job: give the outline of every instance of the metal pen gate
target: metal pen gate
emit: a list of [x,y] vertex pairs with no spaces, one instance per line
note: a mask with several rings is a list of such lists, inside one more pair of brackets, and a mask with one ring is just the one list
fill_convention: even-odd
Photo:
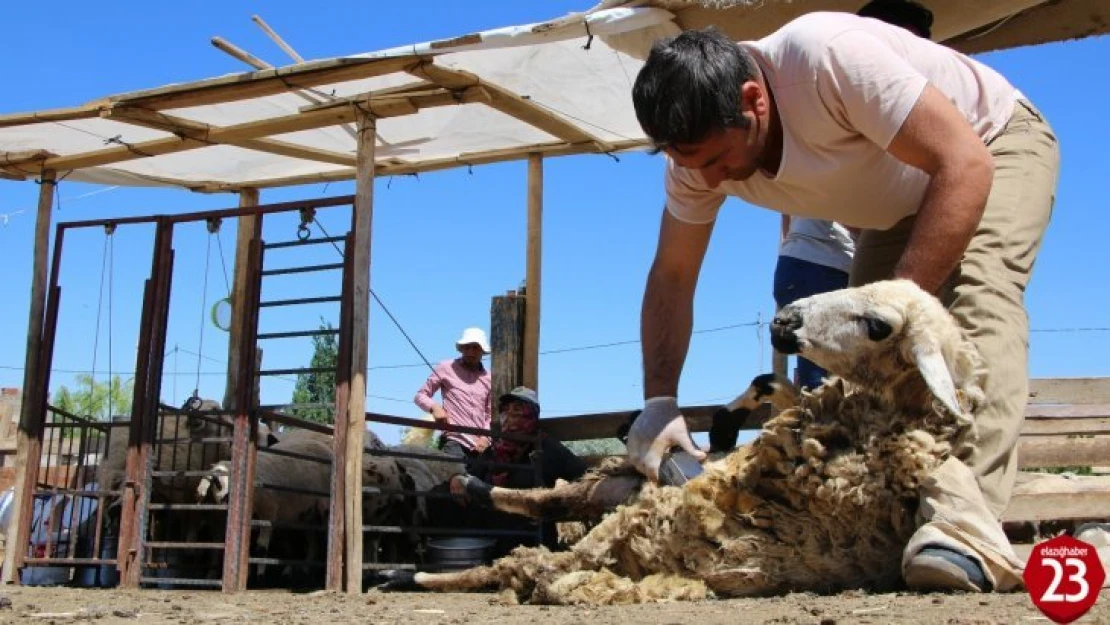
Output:
[[[226,590],[245,589],[251,525],[249,521],[258,416],[253,389],[259,376],[301,373],[306,369],[257,370],[254,356],[258,340],[311,336],[319,330],[257,334],[259,309],[335,301],[346,307],[348,281],[341,279],[338,296],[260,302],[262,276],[344,269],[350,254],[343,250],[344,263],[263,270],[263,249],[348,241],[348,235],[264,244],[261,237],[264,216],[295,211],[301,215],[301,229],[314,220],[316,208],[353,207],[352,196],[168,216],[155,216],[61,223],[57,226],[44,324],[40,373],[27,399],[40,417],[31,438],[20,525],[27,532],[17,548],[16,569],[36,572],[41,568],[66,569],[85,567],[119,573],[120,584],[128,588],[142,585],[220,587]],[[66,231],[83,228],[115,228],[136,224],[154,225],[155,231],[150,277],[145,281],[136,355],[132,410],[130,423],[102,423],[62,411],[46,402],[62,291],[59,280]],[[240,327],[230,351],[239,354],[238,387],[226,409],[166,406],[160,401],[174,260],[173,237],[175,225],[242,217],[253,230],[245,266]],[[152,498],[153,493],[201,478],[217,458],[230,462],[230,496],[226,503],[200,503]],[[127,438],[125,467],[118,489],[98,489],[90,477],[94,460],[99,468],[113,436]],[[174,555],[197,552],[223,554],[220,575],[180,576],[176,563],[198,559]],[[181,513],[206,517],[209,534],[188,532],[184,540],[166,533]],[[48,436],[47,432],[65,432],[66,436]],[[198,462],[192,450],[202,449]],[[341,347],[350,339],[339,335]]]
[[[324,563],[301,554],[250,554],[251,531],[300,530],[313,537],[326,534],[328,574],[344,560],[342,529],[333,519],[342,515],[343,499],[335,490],[337,453],[331,459],[256,448],[259,419],[332,437],[334,450],[344,449],[352,332],[351,235],[303,236],[317,209],[353,207],[353,196],[184,214],[61,223],[57,226],[44,324],[40,374],[28,398],[41,418],[33,431],[22,509],[25,529],[33,519],[49,519],[50,525],[31,529],[17,556],[17,569],[54,569],[118,579],[123,587],[210,587],[230,591],[246,589],[250,565],[305,565],[319,569]],[[144,281],[130,422],[100,423],[47,405],[47,397],[62,291],[59,281],[65,232],[81,228],[116,228],[140,224],[155,227],[150,276]],[[238,259],[230,354],[238,384],[225,398],[225,406],[190,403],[177,408],[161,402],[175,256],[174,229],[187,223],[207,222],[211,234],[214,221],[239,217],[239,229],[250,228],[247,245]],[[301,461],[332,464],[331,490],[300,493],[330,498],[330,523],[279,523],[251,517],[254,488],[283,490],[280,484],[257,483],[254,466],[259,452]],[[541,537],[541,531],[422,526],[406,520],[364,523],[360,530],[369,537],[369,557],[362,567],[366,573],[381,568],[413,568],[421,562],[423,538],[438,536],[488,536]],[[254,388],[263,377],[336,371],[335,427],[311,423],[259,406]],[[255,356],[258,343],[326,334],[339,334],[337,367],[261,368]],[[258,332],[262,311],[321,303],[339,303],[339,328]],[[263,281],[270,276],[297,275],[342,270],[338,295],[263,300]],[[342,262],[268,267],[267,252],[331,244],[339,253]],[[210,474],[212,463],[227,462],[229,497],[219,502],[195,500],[196,484]],[[263,218],[282,213],[297,213],[301,219],[296,240],[263,242]],[[385,488],[367,485],[362,496],[427,500],[450,495],[411,488]],[[349,418],[485,435],[491,432],[367,413]],[[433,463],[444,459],[403,450],[366,449],[365,457],[420,459]],[[400,536],[417,537],[416,556],[380,549],[380,545]],[[100,484],[104,465],[115,449],[119,479]],[[529,466],[537,476],[540,459],[537,455]],[[46,432],[65,432],[63,436],[47,436]]]

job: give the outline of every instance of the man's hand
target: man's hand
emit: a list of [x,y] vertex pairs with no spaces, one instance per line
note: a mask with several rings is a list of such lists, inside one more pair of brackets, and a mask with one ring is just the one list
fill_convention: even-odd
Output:
[[466,487],[467,483],[467,476],[463,475],[454,475],[449,482],[449,492],[464,503],[468,501],[467,491]]
[[430,411],[434,419],[438,421],[447,421],[447,414],[441,406],[437,405],[433,405]]
[[664,455],[676,446],[680,447],[699,461],[703,461],[706,455],[695,446],[691,438],[685,421],[678,408],[677,399],[673,397],[656,397],[646,401],[642,412],[632,425],[627,442],[629,459],[635,468],[651,480],[657,482],[659,478],[659,469]]

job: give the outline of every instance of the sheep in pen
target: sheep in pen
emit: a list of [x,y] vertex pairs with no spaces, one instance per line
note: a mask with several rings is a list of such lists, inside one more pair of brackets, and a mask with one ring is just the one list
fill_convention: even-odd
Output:
[[[449,573],[388,571],[383,589],[419,589],[445,591],[512,590],[520,601],[561,604],[605,604],[777,594],[792,591],[887,590],[900,586],[903,550],[917,525],[919,489],[942,464],[968,469],[949,456],[974,434],[971,416],[983,399],[984,363],[939,302],[908,281],[890,281],[806,298],[779,311],[772,328],[774,346],[781,351],[803,354],[837,375],[766,422],[757,439],[706,465],[703,473],[679,488],[648,483],[627,464],[613,458],[578,482],[544,490],[469,489],[498,508],[523,514],[586,518],[610,511],[566,553],[523,547],[490,565]],[[1017,583],[996,572],[996,587]],[[777,383],[772,392],[793,393]]]

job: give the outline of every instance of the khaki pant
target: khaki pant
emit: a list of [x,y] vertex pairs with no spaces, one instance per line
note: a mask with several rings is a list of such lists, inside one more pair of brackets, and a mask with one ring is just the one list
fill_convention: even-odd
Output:
[[[1023,296],[1053,207],[1060,156],[1055,135],[1039,113],[1027,102],[1019,101],[1006,128],[988,144],[995,163],[993,183],[982,220],[959,264],[938,295],[985,360],[989,374],[985,383],[986,401],[975,416],[978,438],[972,445],[957,451],[958,462],[946,463],[922,493],[922,525],[906,549],[904,564],[924,546],[935,544],[953,547],[979,560],[996,589],[1005,590],[1020,586],[1021,563],[1014,554],[997,521],[1008,505],[1017,470],[1016,444],[1021,429],[1028,390],[1028,322]],[[850,281],[855,286],[891,277],[915,223],[912,215],[885,231],[864,231],[859,238]],[[979,489],[968,489],[969,475],[973,475]]]

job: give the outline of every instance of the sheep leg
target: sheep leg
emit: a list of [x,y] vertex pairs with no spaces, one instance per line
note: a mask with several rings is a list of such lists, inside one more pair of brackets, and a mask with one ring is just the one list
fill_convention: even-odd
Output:
[[599,518],[619,505],[629,502],[638,492],[644,481],[643,477],[631,475],[604,476],[594,479],[589,478],[551,488],[517,489],[472,485],[478,480],[468,479],[467,492],[474,498],[476,489],[487,489],[484,497],[478,496],[479,501],[485,500],[496,510],[537,519],[561,521],[566,520],[590,520]]
[[[272,526],[264,526],[260,528],[257,543],[260,550],[260,554],[264,557],[267,555],[272,538],[273,531]],[[259,563],[257,570],[257,574],[260,578],[264,575],[266,568],[266,563]]]
[[418,590],[448,592],[461,592],[476,591],[497,588],[500,577],[492,566],[481,566],[456,572],[439,573],[416,572],[408,570],[383,570],[378,573],[387,581],[378,585],[377,588],[384,591],[411,591]]

